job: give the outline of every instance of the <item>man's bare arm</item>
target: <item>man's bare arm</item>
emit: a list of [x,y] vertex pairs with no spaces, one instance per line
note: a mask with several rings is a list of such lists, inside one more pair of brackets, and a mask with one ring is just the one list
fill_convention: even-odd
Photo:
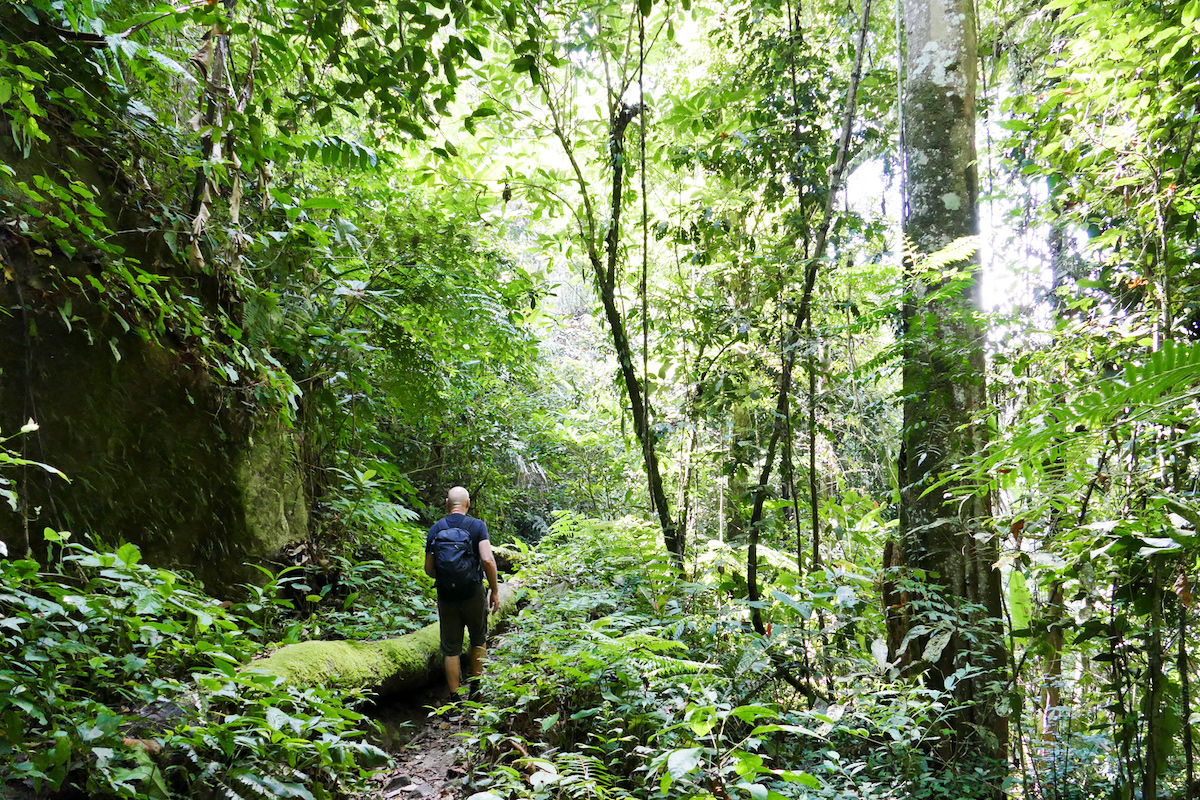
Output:
[[499,606],[498,583],[497,568],[493,552],[489,540],[482,540],[479,544],[479,555],[490,587],[490,598],[489,602],[492,612],[498,611]]

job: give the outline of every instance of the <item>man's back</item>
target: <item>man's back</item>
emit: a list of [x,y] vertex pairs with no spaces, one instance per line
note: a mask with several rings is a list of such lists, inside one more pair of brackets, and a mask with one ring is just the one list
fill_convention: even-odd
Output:
[[[464,625],[470,633],[471,653],[466,673],[469,677],[481,674],[486,641],[488,608],[495,612],[499,606],[497,573],[486,524],[467,515],[471,498],[464,487],[457,486],[448,491],[447,509],[450,513],[430,527],[426,542],[424,570],[439,584],[438,593],[439,632],[448,685],[451,693],[457,693],[460,686],[460,655],[462,650]],[[453,589],[443,588],[438,580],[437,552],[443,545],[434,538],[446,531],[453,532],[445,539],[456,540],[446,544],[446,548],[474,557],[474,564],[482,568],[482,573],[466,581],[462,597]],[[485,598],[480,585],[482,575],[487,577],[490,595]]]
[[426,550],[434,554],[435,572],[435,583],[440,598],[451,600],[463,600],[474,596],[479,591],[484,575],[481,561],[480,542],[490,539],[487,527],[483,521],[463,513],[450,513],[431,526],[427,535]]

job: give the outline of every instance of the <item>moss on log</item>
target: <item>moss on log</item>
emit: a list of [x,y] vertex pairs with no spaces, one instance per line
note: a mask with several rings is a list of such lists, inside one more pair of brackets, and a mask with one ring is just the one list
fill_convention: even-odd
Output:
[[[354,641],[309,641],[283,647],[268,657],[251,663],[248,668],[279,675],[289,684],[297,686],[321,686],[346,689],[362,689],[379,696],[393,694],[422,686],[444,672],[438,626],[436,623],[412,633],[392,639],[368,642]],[[489,617],[489,627],[493,629],[508,616],[515,612],[519,593],[515,584],[505,583],[500,586],[500,609]]]
[[493,546],[493,552],[497,565],[498,571],[505,574],[511,574],[517,571],[525,561],[526,556],[519,549],[502,546]]

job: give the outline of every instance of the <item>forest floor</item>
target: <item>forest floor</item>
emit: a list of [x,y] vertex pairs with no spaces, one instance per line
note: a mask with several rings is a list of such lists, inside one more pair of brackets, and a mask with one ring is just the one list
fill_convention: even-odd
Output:
[[[397,697],[378,704],[365,713],[382,725],[383,737],[376,744],[393,756],[395,763],[392,768],[380,771],[373,776],[374,788],[362,796],[359,800],[452,800],[464,796],[464,781],[468,773],[466,763],[469,755],[464,746],[463,735],[471,732],[471,711],[467,709],[449,709],[451,694],[443,676],[403,697]],[[498,623],[489,622],[489,646],[495,645],[495,637],[502,633],[506,623],[502,618]],[[519,585],[515,582],[507,582],[500,591],[515,592]]]
[[435,686],[430,686],[401,701],[381,704],[368,713],[383,725],[386,735],[381,745],[395,758],[395,767],[378,772],[373,779],[377,786],[362,799],[411,800],[448,800],[461,796],[466,769],[464,765],[466,758],[460,735],[470,730],[470,717],[437,712],[446,707],[450,699],[448,688],[441,681]]

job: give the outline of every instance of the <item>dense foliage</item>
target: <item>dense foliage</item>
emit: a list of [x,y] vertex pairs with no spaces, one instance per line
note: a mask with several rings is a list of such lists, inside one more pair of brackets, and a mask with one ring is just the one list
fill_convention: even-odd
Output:
[[130,544],[115,551],[95,551],[48,531],[45,537],[55,544],[55,560],[46,566],[27,560],[0,561],[0,613],[5,661],[0,667],[0,714],[4,731],[0,752],[0,788],[7,796],[23,785],[36,796],[159,797],[326,797],[356,790],[372,768],[388,758],[366,738],[371,725],[355,708],[364,698],[328,690],[284,688],[278,678],[249,669],[244,662],[264,644],[300,631],[281,626],[293,605],[267,588],[256,601],[230,607],[202,594],[179,574],[140,563],[140,552]]
[[[506,637],[476,716],[474,788],[499,797],[982,797],[1007,792],[1030,798],[1197,797],[1194,585],[1200,560],[1196,438],[1200,368],[1196,204],[1200,189],[1200,2],[1116,0],[978,3],[978,181],[987,228],[934,255],[901,244],[904,45],[892,7],[778,0],[628,2],[197,2],[151,7],[122,0],[21,0],[0,5],[0,628],[0,769],[30,795],[315,797],[356,791],[380,755],[364,738],[357,697],[288,690],[246,667],[263,648],[304,638],[378,638],[408,632],[433,619],[419,537],[451,484],[467,485],[496,538],[542,542],[527,576],[537,599]],[[142,563],[143,553],[171,554],[186,525],[217,532],[203,555],[215,574],[234,572],[230,507],[283,504],[215,475],[269,435],[283,453],[260,470],[297,473],[304,532],[294,567],[263,570],[260,586],[224,586],[225,606],[181,573]],[[960,510],[1006,597],[1001,615],[971,601],[973,590],[896,555],[926,532],[900,529],[908,457],[947,455],[946,441],[969,429],[977,444],[918,493]],[[933,341],[931,363],[968,363],[949,388],[986,387],[990,405],[966,419],[904,425],[901,409],[932,405],[900,380],[940,299],[973,293],[979,265],[999,293],[959,319],[972,341]],[[1008,744],[973,722],[979,708],[1008,722]],[[59,411],[79,395],[98,420]]]
[[[930,758],[953,713],[954,696],[930,691],[911,680],[896,680],[885,660],[871,655],[872,636],[879,631],[880,615],[868,601],[877,570],[837,568],[803,588],[794,570],[785,566],[778,573],[777,605],[772,636],[758,638],[752,630],[746,604],[716,570],[701,570],[692,581],[680,582],[647,525],[628,519],[609,524],[565,514],[555,522],[535,563],[523,572],[538,598],[504,639],[478,709],[477,758],[472,785],[488,797],[858,797],[979,797],[1001,766],[958,753],[952,771]],[[780,658],[788,661],[813,703],[773,677]],[[809,655],[823,638],[833,645],[816,664]],[[705,561],[737,560],[737,554],[713,549]],[[829,623],[823,630],[814,625],[819,615]]]

